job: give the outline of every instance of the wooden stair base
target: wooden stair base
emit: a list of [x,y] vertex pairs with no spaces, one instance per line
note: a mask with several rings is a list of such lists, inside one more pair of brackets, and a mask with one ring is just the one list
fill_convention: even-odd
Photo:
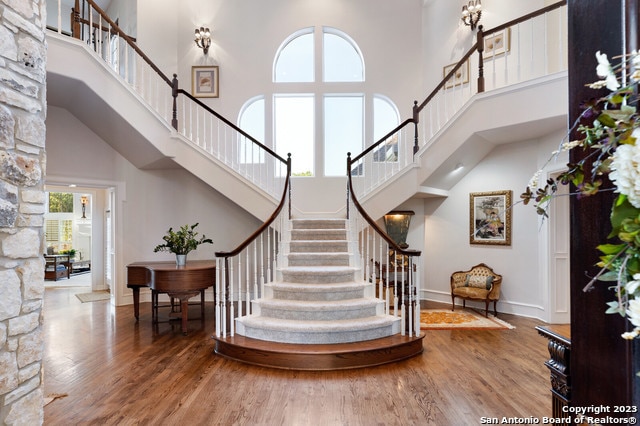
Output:
[[212,337],[215,341],[215,353],[226,358],[241,362],[260,366],[280,369],[321,371],[349,369],[369,367],[401,361],[423,353],[422,341],[424,337],[424,332],[421,336],[415,337],[396,335],[378,339],[353,343],[333,344],[293,344],[272,342],[249,338],[238,335],[231,337]]

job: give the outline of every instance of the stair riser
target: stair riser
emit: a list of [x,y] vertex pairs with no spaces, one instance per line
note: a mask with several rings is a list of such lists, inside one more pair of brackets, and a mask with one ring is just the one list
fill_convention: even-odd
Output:
[[289,266],[349,266],[349,256],[347,253],[340,255],[327,255],[325,256],[320,253],[306,254],[290,253],[288,257],[288,262]]
[[348,243],[345,241],[324,241],[321,240],[317,241],[291,241],[290,246],[290,253],[311,253],[348,252]]
[[322,240],[346,240],[346,230],[292,230],[291,237],[292,241],[296,241],[305,240],[309,241]]
[[349,282],[354,280],[354,275],[353,271],[324,273],[310,273],[285,270],[282,271],[283,280],[287,282],[306,284],[317,284],[340,283]]
[[287,300],[314,301],[340,301],[360,298],[364,297],[364,290],[359,290],[335,292],[304,292],[300,291],[298,292],[282,291],[274,289],[272,293],[274,298],[278,299]]
[[247,337],[263,340],[275,342],[299,344],[332,344],[356,342],[377,339],[399,333],[399,322],[397,327],[391,326],[362,330],[351,330],[347,332],[338,331],[308,332],[302,332],[278,330],[255,329],[252,327],[246,327],[238,325],[238,333]]
[[304,220],[295,220],[295,218],[292,222],[292,227],[294,230],[301,229],[345,229],[346,225],[346,221],[342,219],[338,220],[312,220],[308,219]]
[[273,318],[285,319],[303,321],[327,321],[363,318],[369,317],[377,315],[377,311],[376,306],[370,306],[357,309],[341,310],[304,311],[281,309],[274,309],[262,307],[260,310],[260,315]]

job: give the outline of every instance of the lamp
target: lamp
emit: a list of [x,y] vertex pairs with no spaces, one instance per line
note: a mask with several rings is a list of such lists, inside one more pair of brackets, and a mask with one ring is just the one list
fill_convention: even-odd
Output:
[[197,46],[203,49],[204,54],[207,54],[211,41],[210,36],[210,32],[209,28],[200,27],[195,29],[195,38],[194,40]]
[[411,217],[415,214],[413,211],[392,211],[384,215],[384,221],[386,232],[392,240],[396,242],[401,248],[405,249],[410,246],[406,242],[409,226],[411,221]]
[[84,195],[82,195],[80,199],[81,203],[82,211],[82,219],[86,219],[86,206],[88,202],[88,197]]
[[465,25],[470,26],[472,30],[476,27],[481,17],[482,9],[481,0],[470,0],[467,5],[463,5],[462,8],[461,19]]

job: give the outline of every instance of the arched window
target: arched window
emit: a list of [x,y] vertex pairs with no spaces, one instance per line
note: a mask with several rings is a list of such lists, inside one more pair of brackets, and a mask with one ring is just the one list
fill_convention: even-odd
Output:
[[274,63],[274,82],[313,82],[315,78],[314,73],[315,64],[314,57],[314,47],[313,26],[299,31],[290,36],[279,48]]
[[[366,95],[365,62],[357,43],[342,31],[329,27],[316,28],[310,27],[295,32],[282,43],[274,56],[273,71],[274,93],[260,98],[263,104],[257,105],[257,98],[248,101],[240,114],[239,123],[241,128],[257,138],[259,132],[266,130],[265,122],[273,124],[271,133],[273,140],[270,144],[279,155],[285,157],[289,152],[292,156],[292,175],[299,176],[345,176],[346,156],[347,152],[357,155],[364,149],[365,135],[372,144],[371,135],[383,135],[398,125],[398,112],[390,99],[376,95],[368,100]],[[373,105],[373,122],[367,125],[365,111]],[[267,106],[268,98],[273,104]],[[256,129],[255,134],[248,129]],[[261,121],[261,125],[252,122]]]
[[[238,126],[252,137],[259,141],[264,143],[265,139],[265,105],[264,96],[258,96],[247,101],[240,111],[238,122]],[[240,163],[247,164],[264,163],[264,152],[261,150],[256,150],[253,143],[248,141],[243,136],[239,143]]]

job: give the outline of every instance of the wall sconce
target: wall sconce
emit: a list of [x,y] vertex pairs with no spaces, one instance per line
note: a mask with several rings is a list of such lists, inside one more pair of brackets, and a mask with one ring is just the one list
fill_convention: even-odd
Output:
[[207,54],[211,41],[210,36],[210,32],[209,28],[200,27],[195,29],[195,38],[194,40],[197,46],[203,49],[204,54]]
[[392,240],[396,242],[401,248],[405,249],[410,246],[406,242],[409,226],[411,221],[411,217],[415,214],[413,211],[392,211],[384,215],[384,221],[386,232]]
[[462,14],[461,19],[465,25],[470,26],[472,30],[476,27],[481,17],[482,9],[481,0],[470,0],[467,5],[462,5]]
[[88,197],[84,195],[80,198],[82,210],[82,219],[86,219],[86,206],[88,202]]

